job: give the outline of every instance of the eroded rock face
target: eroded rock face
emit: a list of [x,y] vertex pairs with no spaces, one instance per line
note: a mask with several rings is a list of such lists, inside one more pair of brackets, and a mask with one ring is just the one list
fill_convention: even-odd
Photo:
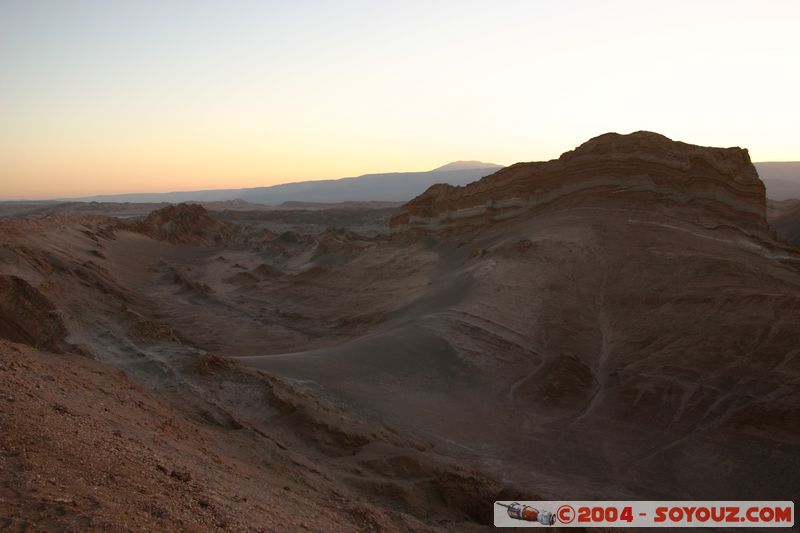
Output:
[[587,208],[668,210],[674,216],[699,222],[710,221],[735,225],[753,230],[765,230],[765,189],[745,149],[702,147],[674,141],[653,132],[638,132],[627,135],[608,133],[592,139],[557,159],[545,162],[518,163],[461,188],[442,184],[431,186],[426,192],[404,205],[390,224],[393,233],[459,233],[548,208]]

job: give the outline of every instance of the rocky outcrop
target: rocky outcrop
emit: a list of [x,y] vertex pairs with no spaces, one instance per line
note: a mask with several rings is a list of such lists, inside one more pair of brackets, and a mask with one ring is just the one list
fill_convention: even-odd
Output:
[[550,207],[557,208],[581,207],[632,208],[668,210],[676,216],[694,220],[710,218],[719,223],[727,223],[762,230],[766,229],[765,212],[765,190],[745,148],[708,148],[674,141],[653,132],[637,132],[627,135],[608,133],[592,139],[557,159],[545,162],[518,163],[463,187],[437,184],[403,206],[390,222],[392,233],[460,233]]
[[75,349],[66,342],[67,330],[55,307],[48,298],[22,278],[11,275],[1,275],[0,280],[0,338],[29,345],[33,347],[59,353]]
[[237,233],[237,227],[214,217],[201,205],[184,203],[168,206],[150,213],[144,220],[133,223],[130,229],[147,235],[154,239],[166,241],[176,244],[207,245],[208,246],[224,244],[233,240]]

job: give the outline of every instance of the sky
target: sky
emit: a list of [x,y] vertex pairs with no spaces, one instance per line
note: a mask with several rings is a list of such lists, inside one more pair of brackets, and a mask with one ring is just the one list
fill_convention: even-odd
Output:
[[0,199],[33,199],[103,194],[250,187],[307,179],[335,178],[376,172],[428,170],[454,160],[473,159],[503,164],[551,159],[604,132],[656,131],[674,139],[701,145],[747,147],[754,161],[800,160],[800,39],[796,38],[800,13],[800,0],[589,1],[499,0],[378,1],[216,1],[0,0]]

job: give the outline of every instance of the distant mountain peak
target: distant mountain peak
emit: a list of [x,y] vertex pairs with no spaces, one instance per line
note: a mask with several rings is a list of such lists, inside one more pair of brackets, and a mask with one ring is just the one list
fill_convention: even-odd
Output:
[[502,166],[494,163],[484,162],[473,160],[461,160],[449,163],[437,168],[433,169],[434,172],[439,171],[449,171],[475,169],[502,168]]

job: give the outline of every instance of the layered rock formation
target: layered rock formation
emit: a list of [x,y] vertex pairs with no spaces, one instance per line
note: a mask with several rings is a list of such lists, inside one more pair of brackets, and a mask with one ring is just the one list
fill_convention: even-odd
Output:
[[592,139],[557,159],[546,162],[518,163],[461,188],[442,184],[432,186],[423,194],[406,204],[390,223],[393,233],[419,232],[424,233],[458,233],[512,218],[547,207],[606,207],[623,206],[629,209],[638,205],[701,221],[709,218],[759,230],[765,230],[765,190],[745,148],[708,148],[673,141],[659,134],[641,131],[627,135],[608,133]]

